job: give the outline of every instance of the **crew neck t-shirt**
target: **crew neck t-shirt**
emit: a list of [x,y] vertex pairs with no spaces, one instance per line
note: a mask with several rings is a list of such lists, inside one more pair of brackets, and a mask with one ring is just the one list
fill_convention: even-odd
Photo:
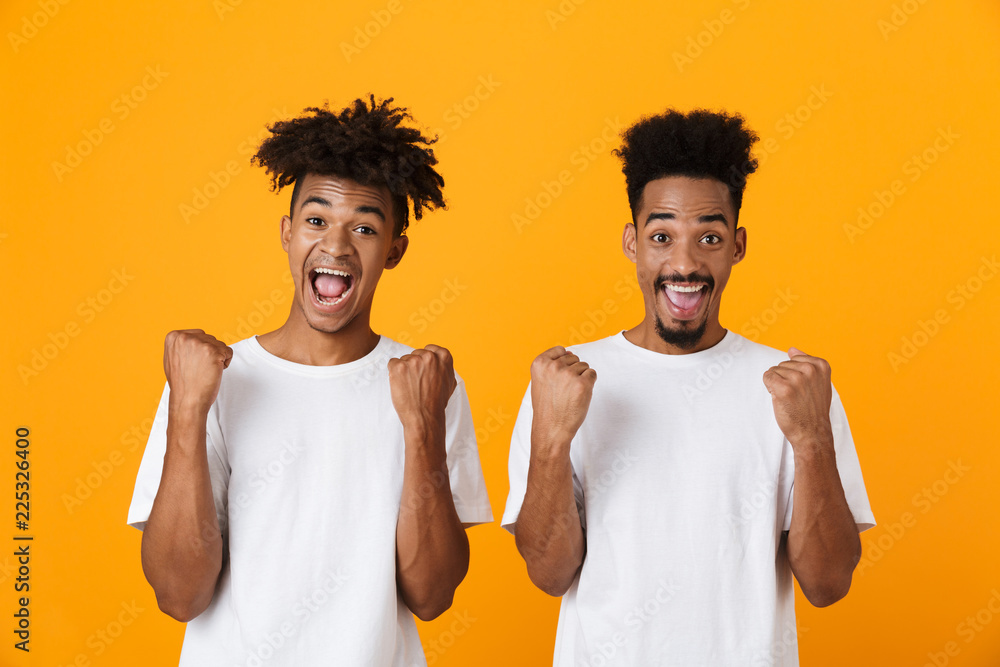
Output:
[[[596,370],[597,377],[587,417],[570,445],[575,494],[585,532],[586,553],[580,572],[561,601],[554,655],[555,667],[622,665],[775,667],[798,665],[793,579],[781,539],[791,520],[794,468],[793,451],[775,421],[771,397],[761,380],[765,371],[789,356],[728,331],[718,345],[682,356],[662,354],[634,345],[621,334],[568,348]],[[846,496],[859,531],[874,525],[857,455],[840,398],[834,389],[831,410],[837,465]],[[501,525],[513,532],[525,492],[529,460],[532,411],[529,385],[514,427],[509,459],[510,490]]]
[[[359,665],[407,667],[427,664],[412,614],[398,595],[395,570],[396,528],[403,483],[404,443],[402,426],[391,402],[387,362],[413,349],[383,336],[369,354],[355,361],[331,366],[312,366],[292,362],[267,352],[254,336],[231,345],[234,354],[207,418],[207,450],[215,504],[224,538],[224,565],[211,603],[205,611],[187,624],[180,660],[181,667]],[[458,377],[446,410],[447,467],[456,510],[463,524],[492,522],[464,381]],[[138,473],[127,522],[143,530],[159,485],[165,451],[169,385],[164,388]]]

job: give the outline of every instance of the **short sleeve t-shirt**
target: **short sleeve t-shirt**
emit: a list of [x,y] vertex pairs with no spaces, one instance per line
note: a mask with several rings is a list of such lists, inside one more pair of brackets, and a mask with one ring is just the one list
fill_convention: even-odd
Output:
[[[231,345],[234,355],[207,419],[207,449],[214,497],[225,546],[223,569],[211,605],[187,625],[179,664],[185,667],[354,665],[421,666],[426,664],[413,616],[398,595],[395,570],[395,535],[403,482],[404,444],[402,427],[391,401],[387,362],[413,350],[383,336],[372,352],[360,359],[331,367],[298,364],[270,354],[252,337]],[[460,378],[446,409],[447,463],[455,506],[460,520],[468,525],[492,521],[464,382]],[[141,530],[146,524],[160,480],[165,450],[169,389],[165,386],[140,466],[127,522]]]
[[[569,348],[598,373],[588,414],[572,443],[570,453],[576,495],[588,547],[579,575],[562,599],[554,654],[555,667],[578,667],[583,665],[770,666],[798,664],[792,575],[781,545],[782,532],[790,527],[794,474],[793,451],[774,419],[772,400],[761,379],[766,370],[789,357],[783,352],[755,343],[730,331],[714,347],[686,355],[662,355],[631,343],[621,334]],[[860,531],[875,525],[840,396],[834,391],[831,409],[837,464],[849,506]],[[529,458],[532,411],[529,386],[515,424],[509,459],[510,490],[501,525],[513,531],[525,493]]]

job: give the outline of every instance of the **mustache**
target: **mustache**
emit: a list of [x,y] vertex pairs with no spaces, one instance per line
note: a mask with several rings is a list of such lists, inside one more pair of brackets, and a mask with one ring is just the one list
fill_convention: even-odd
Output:
[[657,292],[667,283],[675,283],[696,282],[705,283],[710,290],[714,288],[715,282],[713,277],[709,274],[699,274],[695,272],[687,275],[686,276],[678,273],[674,273],[667,275],[659,275],[654,281],[654,288]]

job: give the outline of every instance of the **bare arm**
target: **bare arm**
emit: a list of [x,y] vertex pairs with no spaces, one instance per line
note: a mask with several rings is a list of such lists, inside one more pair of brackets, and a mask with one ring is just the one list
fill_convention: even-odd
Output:
[[765,372],[764,381],[772,396],[776,419],[794,451],[795,472],[792,520],[787,536],[787,552],[790,567],[806,598],[817,607],[827,606],[843,598],[850,588],[853,572],[861,556],[861,545],[856,526],[845,496],[836,463],[833,434],[829,416],[832,394],[829,364],[823,359],[812,357],[792,347],[789,360]]
[[141,555],[144,574],[154,590],[160,610],[185,623],[200,614],[211,602],[222,565],[222,537],[214,504],[207,457],[206,422],[209,408],[217,395],[222,372],[232,358],[232,350],[201,330],[184,330],[169,333],[165,344],[164,364],[170,386],[166,452],[160,484],[142,536]]
[[795,474],[792,521],[787,538],[787,552],[790,566],[806,597],[815,606],[827,606],[845,597],[851,585],[853,572],[861,556],[861,545],[856,525],[847,502],[838,473],[832,439],[827,443],[818,443],[812,446],[801,445],[795,453]]
[[450,354],[444,348],[431,345],[390,362],[390,380],[394,406],[403,425],[405,448],[403,488],[396,533],[397,587],[408,608],[420,619],[427,621],[437,617],[451,606],[456,589],[466,575],[469,565],[469,542],[454,505],[446,461],[446,425],[445,410],[448,399],[456,385]]
[[529,577],[538,588],[552,596],[561,596],[567,591],[582,566],[585,553],[585,540],[574,496],[569,450],[569,443],[550,443],[532,436],[532,448],[525,495],[515,528],[515,541],[519,552],[526,562]]
[[568,590],[583,564],[586,548],[585,538],[575,500],[570,457],[570,444],[586,415],[597,373],[574,355],[558,346],[543,353],[532,363],[532,394],[533,416],[531,432],[531,447],[526,492],[515,527],[516,545],[527,566],[529,577],[536,586],[550,595],[561,596]]

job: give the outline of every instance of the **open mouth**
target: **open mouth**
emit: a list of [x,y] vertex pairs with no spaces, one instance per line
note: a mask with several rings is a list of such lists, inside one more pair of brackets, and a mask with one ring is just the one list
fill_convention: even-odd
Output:
[[330,307],[338,304],[345,300],[351,293],[354,285],[354,277],[346,271],[324,267],[316,267],[310,271],[309,276],[312,288],[312,295],[318,305]]
[[673,316],[679,319],[686,319],[696,313],[709,292],[708,284],[687,284],[663,283],[662,290],[670,306],[669,310]]

